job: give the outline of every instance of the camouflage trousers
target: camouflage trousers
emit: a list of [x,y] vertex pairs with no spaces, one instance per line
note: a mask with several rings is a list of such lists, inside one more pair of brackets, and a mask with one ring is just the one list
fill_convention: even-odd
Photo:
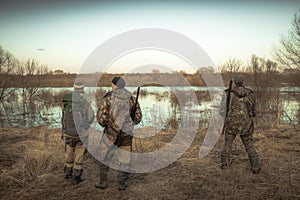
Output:
[[[108,153],[105,159],[105,162],[109,163],[111,158],[112,158],[114,154],[117,154],[119,162],[122,167],[129,166],[130,164],[130,158],[131,146],[120,146],[119,149],[114,149],[109,152]],[[106,171],[105,168],[110,168],[101,162],[100,163],[100,167],[105,170],[102,171]]]
[[[248,157],[257,157],[258,155],[254,146],[253,137],[253,135],[251,134],[247,134],[245,135],[240,135],[242,141],[245,147],[246,151],[248,155]],[[221,154],[221,155],[225,157],[229,157],[232,149],[232,145],[235,139],[236,136],[237,135],[226,132],[225,133],[225,142],[223,150]]]
[[120,164],[118,173],[118,177],[119,181],[127,181],[128,177],[128,173],[124,171],[129,169],[131,157],[130,156],[131,149],[131,145],[122,145],[118,147],[113,145],[112,143],[114,140],[107,135],[104,135],[101,142],[100,143],[100,150],[101,158],[105,163],[105,164],[100,161],[99,166],[100,164],[100,175],[101,179],[105,179],[106,181],[107,174],[109,170],[108,164],[115,161],[111,160],[117,158]]
[[66,175],[72,175],[72,172],[75,177],[80,177],[82,173],[83,161],[84,161],[85,147],[83,143],[80,139],[79,137],[72,137],[66,136],[65,139],[65,164],[64,171]]
[[131,145],[129,145],[126,143],[121,142],[119,147],[114,144],[115,140],[116,139],[110,136],[111,135],[104,134],[100,142],[100,160],[107,162],[109,162],[114,156],[114,159],[116,154],[118,158],[120,163],[124,165],[129,165],[130,163],[130,159]]

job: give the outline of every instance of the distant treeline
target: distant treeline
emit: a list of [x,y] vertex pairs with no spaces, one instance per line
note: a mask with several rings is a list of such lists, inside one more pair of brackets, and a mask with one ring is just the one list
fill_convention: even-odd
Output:
[[[88,86],[102,86],[106,87],[111,85],[111,81],[115,76],[119,76],[123,77],[126,81],[127,86],[149,85],[176,86],[206,86],[205,82],[202,77],[200,73],[190,74],[162,73],[129,74],[115,74],[100,73],[96,74],[53,74],[31,75],[5,75],[5,76],[9,76],[6,80],[5,87],[18,87],[23,88],[25,84],[32,87],[72,87],[75,81],[76,80],[80,80]],[[300,73],[295,73],[287,74],[277,73],[270,81],[281,85],[294,86],[300,86],[294,83],[300,83]],[[244,77],[245,83],[247,85],[254,85],[255,81],[253,75],[249,73],[239,73],[239,75]],[[230,73],[222,73],[221,75],[225,84],[227,84],[234,75]],[[218,74],[212,74],[212,78],[217,78]],[[261,76],[262,78],[265,76],[262,72]],[[4,75],[0,75],[0,77]]]

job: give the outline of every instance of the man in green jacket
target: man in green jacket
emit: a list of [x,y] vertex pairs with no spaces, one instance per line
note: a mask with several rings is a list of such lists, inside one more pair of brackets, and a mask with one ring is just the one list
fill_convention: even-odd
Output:
[[70,93],[64,94],[62,98],[63,107],[62,112],[62,136],[65,140],[65,163],[64,167],[65,179],[74,179],[74,184],[78,184],[85,179],[81,178],[83,170],[83,165],[85,149],[82,139],[88,137],[85,135],[86,131],[90,126],[94,119],[94,112],[90,104],[86,99],[84,95],[84,84],[78,82],[74,84],[74,92]]

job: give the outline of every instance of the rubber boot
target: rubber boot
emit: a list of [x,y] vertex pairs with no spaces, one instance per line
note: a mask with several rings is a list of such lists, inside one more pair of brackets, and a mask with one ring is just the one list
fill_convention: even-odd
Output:
[[74,170],[74,179],[73,183],[74,185],[78,184],[83,181],[86,180],[80,176],[82,176],[83,169],[82,171],[82,169],[80,170]]
[[67,166],[64,167],[65,179],[69,179],[73,178],[72,172],[73,174],[73,169],[70,167],[65,167]]
[[221,155],[221,166],[220,164],[221,169],[224,169],[229,166],[229,161],[230,157],[229,156]]
[[128,172],[120,171],[118,173],[119,186],[118,187],[119,191],[125,190],[127,186],[127,182],[129,174]]
[[259,161],[258,156],[251,156],[253,157],[249,157],[249,162],[250,160],[251,167],[253,174],[255,174],[260,173],[258,172],[262,169],[259,167]]
[[105,189],[108,187],[107,179],[107,175],[108,173],[109,167],[101,163],[100,164],[100,181],[94,185],[96,188]]

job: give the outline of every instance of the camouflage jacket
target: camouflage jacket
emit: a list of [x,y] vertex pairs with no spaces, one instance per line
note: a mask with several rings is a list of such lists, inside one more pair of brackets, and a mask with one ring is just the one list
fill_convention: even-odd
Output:
[[134,109],[136,102],[136,100],[128,90],[124,89],[119,89],[117,88],[112,91],[107,93],[104,97],[98,109],[97,116],[97,120],[99,124],[105,128],[104,132],[107,134],[118,134],[122,130],[126,134],[132,135],[133,125],[137,124],[142,120],[142,115],[140,107],[138,102],[137,105],[136,112],[134,113]]
[[[253,119],[256,115],[255,106],[256,108],[256,102],[254,94],[252,90],[248,88],[242,87],[244,86],[240,86],[232,89],[231,92],[230,102],[228,111],[227,116],[225,120],[225,125],[226,129],[225,130],[234,134],[236,134],[237,131],[242,135],[248,134],[253,132],[254,125],[253,123]],[[226,95],[228,95],[228,90],[225,90],[227,94],[223,96],[222,103],[222,108],[220,114],[224,116],[225,116]]]

